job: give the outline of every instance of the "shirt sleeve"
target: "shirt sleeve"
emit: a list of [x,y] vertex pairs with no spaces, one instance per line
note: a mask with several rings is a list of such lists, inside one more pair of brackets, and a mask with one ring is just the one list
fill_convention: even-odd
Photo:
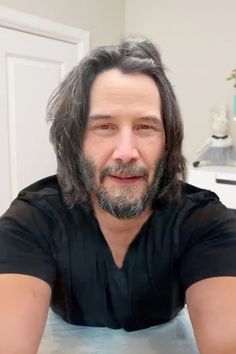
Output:
[[18,199],[16,199],[5,214],[0,219],[0,273],[15,273],[29,275],[37,277],[47,282],[52,287],[55,277],[55,265],[53,259],[53,254],[50,239],[52,232],[52,224],[49,217],[36,207],[25,201]]
[[198,208],[195,206],[192,212],[183,226],[181,230],[181,238],[183,239],[184,246],[182,250],[182,254],[180,260],[180,277],[185,290],[191,285],[196,282],[208,278],[222,276],[236,276],[236,210],[235,212],[226,208],[219,200],[215,199],[216,200],[205,203]]

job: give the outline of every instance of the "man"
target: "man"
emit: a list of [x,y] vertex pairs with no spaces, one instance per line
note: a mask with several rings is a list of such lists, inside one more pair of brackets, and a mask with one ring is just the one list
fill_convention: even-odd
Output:
[[51,135],[58,161],[58,173],[34,184],[22,191],[2,218],[0,225],[0,353],[6,354],[19,353],[29,354],[36,353],[45,323],[50,301],[52,309],[66,321],[77,325],[102,326],[133,331],[166,322],[175,317],[183,307],[186,300],[200,352],[204,354],[236,354],[236,224],[233,214],[222,205],[215,194],[184,183],[185,171],[185,162],[181,152],[182,134],[182,124],[174,92],[164,72],[159,53],[149,41],[131,41],[123,42],[120,46],[99,48],[81,62],[68,76],[51,99],[49,104],[48,115],[52,122]]

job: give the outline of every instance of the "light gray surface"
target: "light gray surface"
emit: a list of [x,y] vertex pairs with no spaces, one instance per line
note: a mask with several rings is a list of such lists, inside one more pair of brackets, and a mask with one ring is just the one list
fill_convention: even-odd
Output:
[[89,327],[69,325],[50,310],[47,323],[39,350],[37,354],[145,354],[199,354],[197,349],[190,322],[186,308],[173,320],[165,324],[138,331],[130,332],[126,332],[123,330],[114,330],[106,328]]

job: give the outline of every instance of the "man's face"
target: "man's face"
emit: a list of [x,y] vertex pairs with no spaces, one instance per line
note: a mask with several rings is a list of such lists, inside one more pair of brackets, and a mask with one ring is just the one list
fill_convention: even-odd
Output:
[[150,204],[158,189],[158,183],[162,174],[162,159],[165,143],[165,137],[161,113],[161,101],[158,89],[153,79],[147,75],[138,73],[124,74],[119,69],[110,69],[98,75],[92,85],[90,95],[90,103],[88,120],[82,147],[82,167],[84,171],[84,179],[92,200],[106,211],[119,218],[130,218],[138,215]]

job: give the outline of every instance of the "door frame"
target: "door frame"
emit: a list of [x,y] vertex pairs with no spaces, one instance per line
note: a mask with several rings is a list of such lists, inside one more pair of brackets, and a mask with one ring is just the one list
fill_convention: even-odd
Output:
[[6,7],[0,6],[0,26],[3,27],[12,29],[37,35],[49,38],[67,42],[77,45],[77,57],[79,62],[88,52],[89,50],[89,32],[78,28],[69,26],[56,22],[39,17],[23,12],[12,9]]

